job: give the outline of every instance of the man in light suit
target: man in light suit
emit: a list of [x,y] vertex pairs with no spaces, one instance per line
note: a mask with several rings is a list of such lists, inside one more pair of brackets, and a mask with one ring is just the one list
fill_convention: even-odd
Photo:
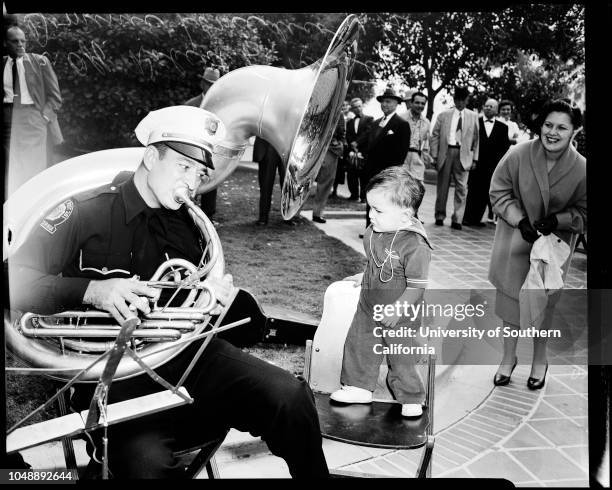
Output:
[[[381,104],[381,109],[384,116],[373,123],[368,134],[366,163],[365,167],[366,183],[376,174],[388,167],[403,164],[410,147],[411,132],[409,123],[404,119],[396,114],[397,106],[403,102],[403,98],[397,94],[389,87],[384,93],[376,98]],[[366,206],[366,227],[370,225],[369,216],[369,206]]]
[[483,107],[483,117],[479,117],[479,160],[477,168],[469,174],[468,185],[468,192],[462,225],[482,227],[487,226],[481,219],[489,201],[489,189],[492,176],[497,165],[510,146],[508,127],[505,123],[497,119],[498,105],[496,99],[488,99]]
[[[190,99],[183,104],[186,105],[202,108],[203,98],[213,84],[220,78],[220,74],[219,70],[206,67],[201,82],[202,92],[197,96]],[[217,188],[201,195],[200,207],[211,221],[216,225],[216,222],[212,220],[216,212],[216,206]]]
[[[363,113],[363,101],[359,98],[353,98],[350,102],[351,111],[355,114],[355,117],[347,123],[346,133],[347,147],[348,152],[352,152],[366,154],[366,138],[370,128],[374,121],[373,117]],[[350,193],[349,200],[357,200],[361,199],[365,203],[365,189],[367,182],[364,173],[364,169],[349,165],[347,169],[347,182]]]
[[8,55],[3,57],[3,99],[4,135],[3,140],[5,160],[8,164],[6,179],[7,188],[6,197],[28,180],[43,170],[47,168],[47,136],[48,132],[53,145],[61,143],[63,138],[57,121],[57,115],[62,103],[61,95],[57,78],[49,60],[44,56],[26,52],[26,39],[23,30],[16,26],[10,26],[5,33],[5,50]]
[[467,192],[467,184],[469,171],[475,169],[478,158],[478,150],[479,134],[478,117],[476,113],[466,108],[469,95],[467,88],[457,86],[453,95],[455,107],[439,114],[432,133],[431,144],[431,154],[434,160],[434,165],[438,171],[437,186],[437,193],[435,207],[435,224],[441,227],[446,216],[446,207],[451,177],[455,180],[454,209],[452,217],[451,228],[461,231]]

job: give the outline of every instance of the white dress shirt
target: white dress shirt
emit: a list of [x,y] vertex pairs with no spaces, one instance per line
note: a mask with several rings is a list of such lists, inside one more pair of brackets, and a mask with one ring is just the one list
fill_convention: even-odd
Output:
[[501,117],[497,119],[504,123],[508,126],[508,135],[509,139],[515,139],[515,140],[519,138],[519,128],[517,123],[509,119],[507,120]]
[[485,130],[487,137],[489,137],[491,133],[495,121],[494,117],[489,119],[485,117],[483,117],[484,124]]
[[462,128],[465,128],[466,123],[465,120],[464,110],[460,111],[455,108],[452,116],[449,137],[448,144],[452,146],[461,145],[461,141],[456,141],[456,136],[455,138],[459,117],[461,114],[462,122]]
[[[19,79],[19,84],[21,91],[21,104],[26,105],[35,104],[29,92],[25,78],[25,69],[23,63],[23,56],[16,59],[17,67],[17,71]],[[5,103],[13,103],[14,96],[13,89],[13,80],[12,73],[13,59],[9,57],[5,65],[3,76],[4,91],[5,95],[3,101]]]
[[384,128],[392,117],[395,115],[396,111],[393,111],[393,112],[383,118],[379,124],[379,127]]

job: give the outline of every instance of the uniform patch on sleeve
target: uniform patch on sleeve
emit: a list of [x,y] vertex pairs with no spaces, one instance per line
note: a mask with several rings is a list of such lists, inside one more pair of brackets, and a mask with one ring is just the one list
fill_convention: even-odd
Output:
[[72,200],[67,200],[60,204],[45,217],[40,224],[41,227],[51,234],[56,232],[58,227],[69,219],[74,209],[74,204]]

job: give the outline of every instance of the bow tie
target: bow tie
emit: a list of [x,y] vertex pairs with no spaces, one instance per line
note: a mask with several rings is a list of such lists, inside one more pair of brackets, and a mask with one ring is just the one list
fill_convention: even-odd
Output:
[[494,121],[494,119],[485,119],[485,122],[489,122],[493,123]]

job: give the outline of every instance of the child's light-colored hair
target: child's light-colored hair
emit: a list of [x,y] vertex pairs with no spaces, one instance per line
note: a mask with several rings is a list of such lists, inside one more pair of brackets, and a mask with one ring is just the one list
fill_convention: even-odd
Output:
[[366,193],[376,189],[382,189],[388,191],[392,203],[402,208],[411,209],[416,213],[422,202],[425,190],[423,184],[418,180],[411,176],[408,169],[402,166],[393,166],[385,169],[371,178],[366,188]]

